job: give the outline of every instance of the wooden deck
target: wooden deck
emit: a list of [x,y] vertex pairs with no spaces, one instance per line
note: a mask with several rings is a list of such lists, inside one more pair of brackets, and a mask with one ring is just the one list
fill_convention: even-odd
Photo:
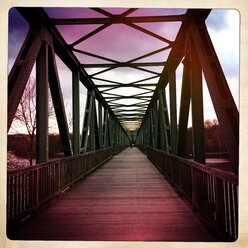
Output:
[[189,205],[175,193],[172,187],[142,153],[136,148],[128,148],[82,181],[53,201],[45,208],[19,228],[15,234],[10,238],[20,240],[80,240],[103,241],[215,241],[215,238],[209,233],[195,213],[193,213]]

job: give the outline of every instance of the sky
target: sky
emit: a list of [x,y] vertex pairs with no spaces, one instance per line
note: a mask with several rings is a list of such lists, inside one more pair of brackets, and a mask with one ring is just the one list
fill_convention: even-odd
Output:
[[[114,24],[74,47],[91,53],[95,53],[113,60],[123,62],[133,59],[144,54],[169,45],[163,41],[154,38],[123,24]],[[214,9],[210,14],[206,21],[207,28],[215,48],[235,101],[238,108],[239,101],[239,14],[236,10]],[[10,70],[28,31],[28,25],[13,7],[9,13],[9,57],[8,70]],[[108,80],[110,79],[122,83],[129,83],[154,75],[150,73],[143,72],[130,68],[118,68],[99,75],[98,76]],[[57,56],[56,60],[60,77],[60,80],[65,103],[68,121],[71,117],[71,107],[72,77],[70,71]],[[46,11],[50,17],[55,18],[90,17],[90,18],[105,17],[101,14],[89,9],[71,8],[68,12],[63,8],[45,8]],[[56,26],[68,44],[72,43],[82,36],[96,29],[100,25],[87,25],[81,26],[74,25],[70,26]],[[173,41],[180,26],[180,22],[175,22],[171,23],[142,23],[138,25]],[[185,13],[186,9],[139,9],[128,16],[180,14]],[[207,83],[203,82],[204,106],[204,120],[208,119],[212,120],[216,118],[206,84]],[[171,49],[169,49],[147,58],[138,61],[138,62],[161,61],[165,61]],[[179,111],[181,90],[182,72],[182,64],[180,64],[177,70],[177,106]],[[106,61],[74,52],[81,63],[106,63]],[[81,84],[80,88],[81,102],[81,118],[83,120],[86,91],[85,87]],[[117,89],[109,92],[121,95],[130,94],[130,90]],[[127,9],[105,9],[113,14],[120,14]],[[103,68],[87,68],[87,72],[90,76]],[[160,73],[163,68],[161,67],[146,68]],[[156,83],[159,78],[156,78],[145,82],[150,83]],[[95,84],[103,84],[98,80],[94,80]],[[123,99],[115,103],[126,103]],[[166,88],[167,101],[169,99],[168,92]],[[35,77],[34,70],[31,76]],[[139,93],[133,90],[132,94]],[[191,120],[189,120],[189,127],[191,124]]]

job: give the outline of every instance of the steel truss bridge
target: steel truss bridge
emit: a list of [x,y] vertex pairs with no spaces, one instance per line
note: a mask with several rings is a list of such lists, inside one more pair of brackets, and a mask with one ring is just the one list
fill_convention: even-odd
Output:
[[[29,31],[8,77],[8,130],[11,125],[33,67],[36,63],[37,117],[37,165],[8,173],[8,193],[7,203],[8,231],[10,237],[23,239],[74,239],[73,234],[64,233],[56,237],[54,229],[47,234],[35,236],[35,223],[27,233],[17,234],[35,220],[37,216],[28,223],[20,224],[26,218],[39,210],[42,218],[47,220],[47,230],[51,216],[41,213],[53,205],[43,208],[68,188],[77,191],[76,186],[82,178],[84,183],[92,177],[93,183],[89,188],[97,191],[101,175],[105,175],[105,180],[111,182],[110,174],[117,169],[120,178],[111,186],[122,185],[119,195],[129,192],[129,196],[125,195],[123,203],[130,201],[124,208],[129,208],[134,203],[128,198],[133,192],[129,187],[134,181],[126,181],[134,175],[140,175],[144,183],[153,179],[145,176],[144,172],[154,176],[152,169],[147,170],[145,156],[153,163],[166,179],[178,193],[178,198],[183,196],[196,212],[204,221],[210,233],[214,233],[218,240],[234,241],[238,237],[238,174],[239,114],[206,27],[205,21],[211,10],[205,9],[189,9],[183,14],[154,16],[132,15],[137,9],[128,9],[120,14],[113,14],[109,11],[101,8],[91,8],[102,17],[56,18],[49,16],[45,8],[16,8],[29,25]],[[127,60],[121,60],[84,50],[80,45],[113,25],[122,25],[164,43],[164,46]],[[202,74],[205,78],[233,171],[226,171],[217,169],[207,165],[204,144],[204,132]],[[48,87],[50,89],[61,139],[64,151],[64,158],[48,161]],[[73,126],[72,141],[70,137],[56,59],[57,55],[71,72],[72,78]],[[169,23],[181,23],[175,40],[171,40],[138,24],[143,23]],[[169,236],[151,237],[147,234],[125,237],[120,235],[109,237],[104,229],[105,236],[92,236],[93,231],[84,236],[74,238],[84,240],[87,235],[94,240],[130,240],[170,240]],[[58,27],[71,27],[75,25],[83,27],[87,25],[98,25],[94,30],[70,42],[67,41]],[[123,82],[121,78],[105,78],[103,74],[124,68],[130,68],[138,74],[146,72],[148,76],[135,81]],[[193,151],[193,159],[185,158],[186,135],[190,109],[190,104],[192,113]],[[176,69],[183,63],[183,71],[180,108],[177,112],[176,91]],[[87,97],[82,131],[80,129],[80,83],[87,87]],[[104,62],[88,63],[80,60],[80,54]],[[194,230],[189,236],[192,240],[207,240],[205,233],[198,239]],[[168,58],[161,61],[153,58],[168,51]],[[124,233],[129,228],[119,225],[119,233]],[[94,218],[95,227],[101,223],[101,219]],[[92,74],[88,74],[88,69],[99,69]],[[175,235],[174,240],[180,240],[180,232]],[[111,224],[111,219],[107,219],[106,230]],[[113,199],[117,193],[109,188]],[[145,185],[152,188],[158,181]],[[170,221],[161,214],[164,223]],[[157,207],[151,203],[149,211]],[[131,131],[130,126],[136,126],[136,131]],[[128,148],[132,143],[139,148]],[[161,73],[157,71],[156,67],[162,67]],[[164,92],[169,89],[169,99]],[[163,191],[161,185],[159,193],[163,196]],[[177,211],[171,216],[177,218]],[[73,221],[67,223],[73,228]],[[87,229],[82,217],[82,224]],[[75,206],[73,199],[70,203]],[[142,222],[142,215],[138,215]]]

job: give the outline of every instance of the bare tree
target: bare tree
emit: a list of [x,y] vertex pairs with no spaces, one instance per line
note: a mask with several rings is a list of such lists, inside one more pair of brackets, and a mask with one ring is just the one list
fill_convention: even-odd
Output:
[[[34,165],[33,164],[34,151],[35,147],[36,131],[37,127],[36,118],[36,82],[34,78],[30,78],[28,81],[22,97],[21,99],[15,115],[11,129],[15,131],[17,133],[21,133],[20,129],[24,128],[28,135],[28,142],[29,146],[28,151],[28,158],[30,166]],[[53,105],[51,99],[51,97],[49,97],[49,108],[48,113],[50,118],[54,119],[54,110]]]

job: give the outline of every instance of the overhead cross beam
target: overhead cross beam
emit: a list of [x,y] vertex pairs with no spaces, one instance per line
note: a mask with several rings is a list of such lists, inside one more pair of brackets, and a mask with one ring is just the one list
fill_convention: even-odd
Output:
[[101,24],[120,24],[124,22],[125,23],[143,23],[170,22],[176,22],[180,21],[180,22],[184,21],[185,17],[185,15],[178,15],[158,16],[146,16],[140,17],[142,16],[130,17],[122,17],[119,15],[115,15],[115,18],[111,17],[107,18],[63,18],[65,19],[52,18],[51,20],[54,25],[81,25],[96,24],[94,25]]
[[[114,63],[114,65],[103,64],[85,65],[81,65],[87,68],[94,68],[108,67],[108,68],[99,72],[93,74],[92,76],[95,76],[108,71],[114,69],[118,67],[133,67],[138,70],[140,70],[157,75],[159,75],[160,74],[153,71],[138,67],[139,66],[164,66],[164,64],[162,63],[155,64],[151,63],[150,65],[145,63],[141,64],[134,65],[134,63],[130,64],[130,63],[141,59],[155,54],[159,52],[163,51],[171,47],[172,43],[172,42],[165,38],[153,33],[150,31],[134,24],[132,23],[128,23],[122,22],[125,24],[144,33],[148,35],[150,35],[169,44],[168,46],[149,53],[139,57],[123,63],[97,55],[79,50],[80,49],[75,49],[74,46],[78,44],[106,28],[110,26],[110,24],[103,24],[105,25],[99,27],[95,30],[74,42],[70,45],[74,51],[90,56],[91,56],[109,61]],[[110,18],[119,18],[119,19],[131,13],[137,9],[130,9],[124,12],[123,14],[119,15],[113,15],[106,11],[102,9],[96,8],[91,8],[94,10],[100,13],[109,17]],[[126,65],[124,64],[127,63]]]
[[[111,23],[108,23],[104,24],[88,34],[82,37],[76,41],[69,45],[71,46],[75,46],[83,41],[84,41],[89,38],[101,31],[107,28],[111,25],[113,24]],[[130,14],[136,10],[137,9],[130,9],[126,11],[117,18],[122,18]],[[99,10],[94,8],[92,9],[99,12]],[[106,15],[105,13],[104,15]]]
[[97,88],[91,79],[83,68],[81,68],[81,65],[77,58],[68,46],[61,35],[56,28],[52,25],[48,16],[42,8],[21,8],[16,8],[20,13],[26,20],[29,23],[30,27],[36,29],[42,26],[46,29],[46,32],[50,33],[53,39],[53,43],[55,52],[59,57],[71,71],[79,71],[79,78],[86,88],[90,90],[93,89],[95,90],[96,99],[103,102],[103,106],[109,109],[109,113],[113,115],[112,111],[108,104],[102,96]]
[[143,67],[150,66],[148,67],[157,66],[164,66],[167,64],[164,62],[144,62],[134,63],[122,62],[118,62],[120,63],[110,64],[102,64],[98,63],[92,64],[82,64],[82,67],[85,68],[101,68],[108,67],[106,68],[121,67],[136,67],[138,66]]
[[[179,150],[178,141],[186,138],[180,135],[185,128],[186,116],[180,114],[180,123],[183,122],[183,127],[177,127],[176,84],[175,72],[185,55],[186,49],[193,44],[194,49],[190,48],[194,64],[198,64],[199,68],[191,66],[187,74],[196,71],[198,76],[188,78],[190,85],[199,85],[198,81],[201,81],[200,74],[203,70],[220,125],[225,137],[230,155],[233,161],[237,161],[238,153],[238,113],[229,90],[219,63],[206,29],[205,22],[210,10],[188,10],[185,15],[149,17],[133,17],[127,16],[138,9],[129,9],[120,15],[114,15],[103,9],[97,8],[91,9],[106,16],[102,18],[90,18],[60,19],[50,19],[42,8],[19,8],[20,12],[29,23],[32,30],[38,30],[42,28],[51,35],[56,53],[72,72],[79,72],[78,77],[90,92],[94,91],[95,97],[102,104],[101,108],[107,109],[110,130],[116,121],[116,112],[122,118],[126,119],[125,111],[118,111],[126,107],[145,108],[146,112],[141,127],[151,128],[150,133],[154,133],[155,142],[149,142],[159,147],[166,147],[159,139],[158,134],[161,129],[153,128],[161,122],[166,128],[165,137],[167,134],[170,145],[170,151],[176,154]],[[168,44],[161,48],[124,62],[116,60],[75,48],[76,45],[114,24],[124,23],[123,24]],[[13,95],[20,96],[25,83],[20,83],[19,89],[12,83],[16,81],[24,82],[27,78],[23,73],[22,63],[27,62],[29,70],[37,56],[36,48],[42,45],[31,35],[26,43],[31,45],[35,58],[29,56],[29,49],[24,49],[22,57],[10,75],[9,93],[11,98],[10,102],[15,105]],[[123,67],[129,67],[154,74],[150,77],[126,84],[120,83],[121,79],[103,79],[95,76],[114,69]],[[66,43],[54,25],[90,24],[101,24],[101,26],[70,44]],[[176,21],[183,22],[174,42],[138,25],[144,21],[148,23]],[[191,90],[189,96],[187,91],[184,95],[188,98],[184,101],[184,109],[188,110],[188,102],[190,97],[196,110],[193,114],[196,118],[194,122],[194,132],[202,134],[201,125],[197,120],[199,107],[197,103],[201,98],[198,93],[202,91],[199,86],[198,91]],[[111,90],[120,88],[133,87],[147,91],[138,95],[121,96],[121,94],[110,94]],[[159,62],[143,62],[142,59],[162,52],[171,48],[167,61]],[[75,52],[106,61],[106,63],[91,64],[78,62]],[[163,96],[165,87],[169,83],[170,93],[170,133],[168,133],[167,108]],[[121,104],[117,102],[122,98],[126,99],[134,98],[142,102],[134,104]],[[89,76],[83,68],[106,68]],[[164,66],[162,73],[158,73],[146,67]],[[142,114],[138,116],[131,115],[130,117],[139,121]],[[151,85],[147,80],[159,80]],[[201,144],[203,138],[199,138],[195,143]],[[156,85],[156,90],[147,88]],[[184,86],[189,87],[188,82],[185,81]],[[11,114],[15,107],[10,106]],[[114,135],[109,132],[109,139]],[[143,130],[142,135],[149,132]],[[147,96],[153,92],[153,96]],[[147,99],[151,99],[150,104]]]
[[[111,69],[118,68],[114,66],[115,65],[121,64],[121,62],[102,56],[92,53],[87,52],[79,49],[77,49],[73,47],[72,50],[73,51],[89,56],[99,59],[108,61],[109,62],[114,63],[113,67],[103,71],[97,73],[92,75],[93,76],[94,76],[107,71]],[[143,59],[164,51],[169,49],[172,47],[169,45],[165,47],[145,54],[141,56],[137,57],[126,62],[123,63],[132,63],[133,65],[133,62]],[[166,62],[162,62],[160,63],[164,63]],[[97,62],[96,64],[93,65],[97,65]],[[161,65],[164,66],[164,64]],[[138,66],[137,64],[136,66]]]

